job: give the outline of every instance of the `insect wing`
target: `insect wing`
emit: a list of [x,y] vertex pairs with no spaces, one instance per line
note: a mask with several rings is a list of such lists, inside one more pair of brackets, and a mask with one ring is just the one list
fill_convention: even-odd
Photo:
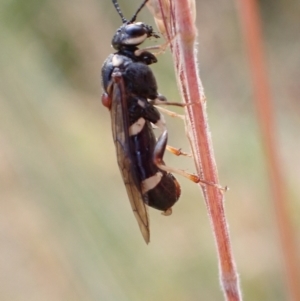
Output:
[[146,206],[140,189],[136,184],[135,175],[136,175],[129,144],[129,118],[127,110],[126,96],[124,82],[121,74],[112,74],[113,81],[111,95],[111,116],[113,137],[116,149],[118,163],[132,208],[142,234],[146,243],[149,243],[150,239],[149,220]]

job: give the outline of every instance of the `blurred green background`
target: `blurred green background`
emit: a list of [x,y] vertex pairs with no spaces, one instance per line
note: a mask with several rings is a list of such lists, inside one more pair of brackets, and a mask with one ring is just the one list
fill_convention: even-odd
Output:
[[[219,285],[215,247],[203,199],[197,186],[181,178],[183,194],[170,217],[164,217],[150,208],[151,224],[151,244],[146,246],[136,224],[116,162],[108,112],[101,104],[100,70],[103,62],[112,50],[110,46],[111,37],[121,21],[109,0],[62,1],[52,0],[1,0],[0,5],[0,243],[0,300],[19,301],[101,300],[105,301],[200,300],[223,300]],[[240,275],[245,300],[283,301],[287,299],[282,274],[282,262],[259,130],[257,124],[246,57],[235,2],[197,1],[197,25],[199,32],[199,64],[208,102],[209,118],[221,183],[231,188],[226,195],[226,209],[231,232],[233,250]],[[291,217],[299,233],[300,121],[300,51],[299,27],[300,1],[286,1],[261,2],[267,64],[269,69],[277,121],[278,146],[287,183]],[[170,100],[180,100],[175,81],[170,53],[166,51],[153,68],[159,84],[159,90]],[[181,120],[167,118],[171,145],[190,151]],[[192,160],[165,154],[168,164],[194,171]],[[120,0],[120,5],[126,17],[130,17],[141,2],[136,0]],[[138,19],[154,25],[148,9],[143,9]]]

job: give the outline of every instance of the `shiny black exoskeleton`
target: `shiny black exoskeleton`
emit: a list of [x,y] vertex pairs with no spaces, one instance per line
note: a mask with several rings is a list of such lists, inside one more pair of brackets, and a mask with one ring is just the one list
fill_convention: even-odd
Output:
[[[147,1],[143,2],[131,20],[127,21],[122,14],[117,2],[112,0],[123,21],[123,25],[116,32],[112,40],[112,45],[116,52],[107,58],[102,68],[102,84],[105,91],[102,97],[103,104],[108,107],[111,113],[113,138],[116,148],[118,163],[130,201],[132,207],[145,240],[148,244],[150,236],[148,216],[145,204],[163,211],[167,215],[171,213],[171,208],[180,197],[180,187],[174,176],[166,170],[163,159],[168,137],[163,117],[153,105],[157,101],[165,101],[164,97],[157,92],[157,83],[149,65],[157,61],[156,57],[148,51],[141,51],[137,46],[144,42],[147,38],[159,36],[153,32],[152,27],[140,22],[135,22],[136,17]],[[152,124],[156,125],[162,132],[157,141],[153,131]]]

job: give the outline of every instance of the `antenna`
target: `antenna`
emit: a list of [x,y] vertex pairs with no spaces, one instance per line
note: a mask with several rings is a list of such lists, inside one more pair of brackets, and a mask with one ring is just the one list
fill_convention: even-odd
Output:
[[137,10],[136,12],[133,16],[128,22],[128,23],[132,23],[135,22],[136,18],[138,14],[148,1],[149,0],[144,0],[144,1]]
[[[117,0],[112,0],[113,3],[115,7],[123,22],[123,23],[127,23],[128,22],[123,15],[118,3]],[[137,14],[136,12],[135,16],[136,18],[136,14]],[[149,0],[145,1],[146,2]],[[144,6],[144,3],[143,4]]]

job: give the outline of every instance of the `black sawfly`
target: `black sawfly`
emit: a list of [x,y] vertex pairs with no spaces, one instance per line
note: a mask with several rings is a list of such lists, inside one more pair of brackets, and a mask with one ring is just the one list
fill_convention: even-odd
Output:
[[[156,80],[149,66],[157,61],[155,55],[149,52],[149,48],[143,49],[137,47],[150,37],[159,38],[150,26],[142,22],[136,22],[137,15],[144,6],[148,0],[144,1],[130,20],[125,19],[116,0],[112,1],[123,22],[122,26],[117,30],[112,40],[112,47],[117,51],[107,57],[102,68],[102,84],[104,91],[102,98],[102,104],[109,109],[111,114],[112,132],[116,150],[118,163],[132,208],[145,241],[149,244],[150,238],[149,221],[147,206],[163,211],[166,216],[172,213],[171,208],[179,199],[181,191],[180,186],[175,177],[170,172],[177,171],[166,166],[163,160],[163,156],[167,146],[168,134],[163,117],[154,105],[168,102],[165,97],[158,93]],[[153,125],[159,128],[162,134],[156,139],[153,130]]]

